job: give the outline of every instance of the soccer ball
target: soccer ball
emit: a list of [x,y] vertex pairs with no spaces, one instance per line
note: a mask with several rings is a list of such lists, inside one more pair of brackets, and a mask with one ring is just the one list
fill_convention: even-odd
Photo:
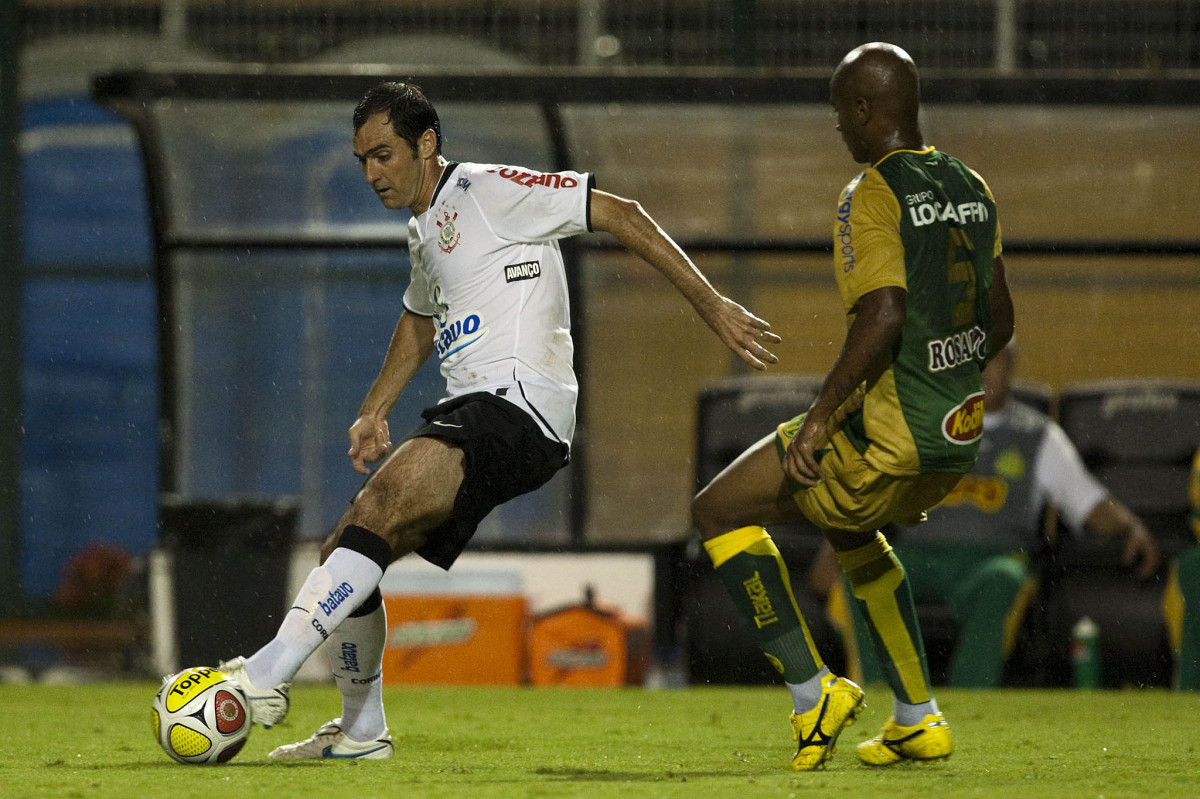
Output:
[[240,685],[218,670],[206,667],[196,667],[166,677],[152,704],[151,717],[155,737],[166,753],[181,764],[226,763],[242,749],[250,733],[249,703]]

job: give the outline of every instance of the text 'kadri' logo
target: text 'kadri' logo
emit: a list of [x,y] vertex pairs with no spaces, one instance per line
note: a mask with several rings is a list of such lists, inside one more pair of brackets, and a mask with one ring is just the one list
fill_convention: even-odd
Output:
[[981,437],[983,430],[984,407],[983,402],[984,392],[980,392],[968,396],[963,403],[950,410],[944,418],[942,430],[946,439],[955,444],[964,445],[971,444]]

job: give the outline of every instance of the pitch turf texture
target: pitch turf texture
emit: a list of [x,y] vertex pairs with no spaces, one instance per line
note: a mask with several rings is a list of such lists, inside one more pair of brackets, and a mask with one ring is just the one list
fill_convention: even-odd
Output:
[[389,761],[273,763],[266,756],[275,746],[303,738],[339,711],[341,701],[333,687],[300,686],[293,689],[293,709],[285,724],[270,730],[255,728],[244,750],[227,766],[182,766],[168,759],[151,736],[149,707],[157,685],[146,682],[70,686],[0,685],[0,797],[204,797],[348,797],[739,797],[1056,797],[1200,797],[1200,696],[1149,690],[1113,692],[1033,691],[939,691],[939,700],[951,723],[958,749],[949,761],[869,769],[856,762],[853,745],[879,731],[891,708],[883,689],[869,690],[867,711],[842,736],[838,751],[825,772],[795,773],[786,769],[791,751],[787,693],[781,688],[696,688],[664,691],[449,688],[389,688],[385,694],[397,755]]

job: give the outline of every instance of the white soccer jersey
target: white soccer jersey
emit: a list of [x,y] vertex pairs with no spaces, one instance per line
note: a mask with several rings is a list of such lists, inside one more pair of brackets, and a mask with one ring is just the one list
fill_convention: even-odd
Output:
[[408,311],[435,319],[435,349],[450,397],[481,391],[497,394],[528,411],[547,435],[569,445],[573,436],[578,389],[574,371],[567,283],[558,239],[589,231],[589,200],[592,175],[574,172],[540,173],[508,166],[451,162],[444,171],[427,211],[410,220],[408,235],[412,275],[403,300]]
[[1061,427],[1051,419],[1047,424],[1045,433],[1034,467],[1034,478],[1039,500],[1052,502],[1069,528],[1077,535],[1082,533],[1087,518],[1100,502],[1108,496],[1108,491],[1086,468],[1077,450]]

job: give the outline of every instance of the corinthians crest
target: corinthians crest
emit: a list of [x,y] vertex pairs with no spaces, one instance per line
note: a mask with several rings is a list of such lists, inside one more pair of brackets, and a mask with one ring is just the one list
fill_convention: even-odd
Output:
[[456,208],[443,206],[438,209],[435,219],[436,224],[439,229],[438,246],[444,253],[450,253],[458,245],[461,235],[457,230],[454,223],[457,218]]

